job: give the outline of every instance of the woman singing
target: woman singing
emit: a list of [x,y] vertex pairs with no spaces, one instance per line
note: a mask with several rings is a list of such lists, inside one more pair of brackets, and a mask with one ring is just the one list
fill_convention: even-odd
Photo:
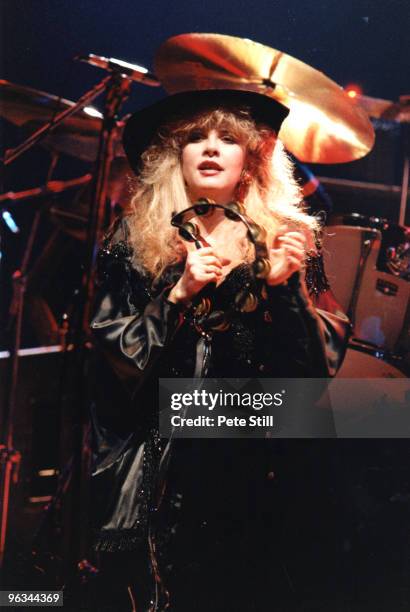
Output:
[[[326,556],[324,541],[335,531],[322,531],[330,515],[308,501],[326,487],[329,464],[314,476],[318,441],[250,440],[175,440],[171,446],[158,432],[158,378],[193,378],[327,377],[335,375],[344,354],[349,325],[343,314],[335,310],[321,264],[317,222],[303,211],[299,187],[292,176],[292,167],[276,134],[289,111],[272,99],[256,93],[233,90],[210,90],[178,93],[132,115],[124,130],[124,148],[137,178],[131,207],[106,238],[99,256],[99,288],[92,328],[102,356],[98,377],[100,394],[93,409],[94,447],[92,490],[95,549],[101,553],[101,577],[118,586],[111,609],[163,610],[167,606],[160,574],[165,574],[171,611],[235,611],[268,610],[281,599],[296,602],[308,583],[315,583],[311,565]],[[256,229],[256,243],[249,240],[249,224]],[[305,572],[297,565],[297,549],[303,557]],[[263,250],[258,273],[253,263]],[[304,464],[303,479],[296,466]]]

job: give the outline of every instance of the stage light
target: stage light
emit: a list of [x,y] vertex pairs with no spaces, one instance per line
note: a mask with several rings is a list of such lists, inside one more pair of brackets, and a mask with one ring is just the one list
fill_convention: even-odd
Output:
[[19,228],[15,222],[10,212],[6,210],[2,210],[2,217],[7,226],[12,233],[19,233],[20,229]]
[[93,107],[89,106],[85,106],[87,107],[84,107],[83,111],[91,117],[102,118],[103,116],[98,110]]
[[354,84],[350,84],[345,87],[346,95],[352,99],[354,99],[363,94],[362,88],[358,85]]

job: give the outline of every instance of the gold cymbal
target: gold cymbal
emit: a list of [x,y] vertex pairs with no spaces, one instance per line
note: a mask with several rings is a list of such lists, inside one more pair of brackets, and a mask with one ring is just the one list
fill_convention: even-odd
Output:
[[250,40],[225,35],[193,33],[180,35],[170,38],[161,45],[156,54],[154,64],[155,73],[169,93],[200,89],[240,89],[252,91],[272,97],[290,109],[290,113],[282,125],[279,136],[288,150],[303,162],[326,163],[346,162],[361,158],[370,151],[374,143],[374,130],[365,112],[353,102],[342,88],[322,73],[306,64],[282,52]]

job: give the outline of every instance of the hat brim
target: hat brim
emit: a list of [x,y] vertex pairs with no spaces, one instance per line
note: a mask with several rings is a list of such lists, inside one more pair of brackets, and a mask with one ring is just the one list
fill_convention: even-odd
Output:
[[213,108],[246,107],[255,123],[267,125],[277,133],[283,121],[289,113],[288,109],[275,100],[267,96],[253,92],[241,90],[219,90],[201,90],[182,92],[167,97],[134,113],[128,120],[124,128],[123,137],[123,145],[130,165],[135,173],[139,173],[142,154],[151,143],[159,128],[171,121],[194,115],[199,112]]

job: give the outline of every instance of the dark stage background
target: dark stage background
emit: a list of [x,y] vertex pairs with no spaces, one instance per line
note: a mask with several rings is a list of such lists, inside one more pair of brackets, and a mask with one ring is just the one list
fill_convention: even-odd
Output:
[[[2,77],[16,83],[31,86],[73,100],[103,77],[103,71],[71,60],[75,54],[92,52],[100,55],[111,56],[151,68],[154,52],[167,37],[186,32],[213,32],[249,38],[286,52],[322,71],[342,86],[354,83],[361,87],[365,95],[396,100],[400,95],[409,93],[410,61],[408,39],[410,28],[410,8],[407,0],[353,0],[341,2],[337,0],[312,0],[308,2],[292,0],[257,0],[252,2],[208,0],[204,2],[166,1],[139,2],[131,0],[2,0]],[[124,110],[147,104],[163,95],[162,90],[134,84],[132,97]],[[21,168],[27,183],[34,176],[39,182],[42,177],[41,167],[33,168],[24,158],[7,173],[6,182],[23,178]],[[349,176],[360,175],[355,163],[333,170],[320,168],[320,173]],[[385,178],[397,183],[401,170],[397,167]],[[383,176],[378,175],[378,182],[383,182]]]
[[[154,52],[167,37],[186,32],[212,32],[249,38],[285,52],[322,71],[342,86],[357,84],[365,95],[393,100],[410,92],[410,2],[406,0],[176,0],[0,0],[1,38],[0,78],[74,100],[103,78],[105,72],[72,59],[77,54],[93,53],[136,63],[151,69]],[[351,533],[346,536],[342,570],[355,583],[350,586],[351,607],[339,607],[342,612],[368,610],[352,600],[362,594],[362,580],[373,611],[394,612],[409,609],[408,579],[410,559],[408,444],[404,439],[398,445],[388,441],[346,444],[342,450],[349,462],[349,493],[355,501],[356,515]],[[16,417],[16,446],[28,459],[23,467],[13,508],[15,533],[9,539],[15,556],[22,551],[28,557],[31,535],[39,525],[41,504],[27,503],[30,497],[46,497],[55,489],[55,476],[47,483],[37,481],[34,475],[41,469],[59,466],[62,450],[44,440],[57,436],[63,422],[70,428],[72,416],[68,408],[61,417],[57,381],[61,363],[48,357],[40,363],[30,356],[22,365],[23,384],[20,389],[18,413]],[[399,124],[376,122],[376,148],[365,160],[337,166],[311,166],[318,176],[400,186],[403,163],[403,130]],[[11,274],[19,267],[35,213],[44,203],[42,199],[24,201],[9,207],[22,231],[14,236],[3,225],[0,268],[1,318],[0,351],[9,345],[6,322],[11,292]],[[67,247],[52,267],[37,273],[51,276],[38,283],[48,297],[60,326],[64,311],[73,308],[73,296],[81,274],[81,243],[66,235]],[[399,195],[367,190],[345,190],[327,184],[336,212],[356,212],[367,215],[382,215],[395,223],[398,219]],[[49,154],[38,146],[7,168],[0,191],[17,191],[42,185],[46,181]],[[164,95],[163,90],[133,83],[131,96],[123,108],[124,114],[137,107],[147,105]],[[92,172],[92,165],[61,154],[53,178],[64,180]],[[25,136],[16,128],[2,121],[2,145],[8,148],[20,143]],[[42,226],[32,255],[39,256],[54,225],[47,218]],[[44,344],[35,333],[33,321],[24,320],[23,346]],[[56,199],[69,207],[73,196],[69,193]],[[1,381],[7,380],[6,362],[0,360]],[[356,579],[349,572],[354,561],[357,571]],[[314,609],[330,612],[330,608],[320,607]],[[102,109],[99,98],[94,105]],[[54,385],[46,383],[51,375]]]

